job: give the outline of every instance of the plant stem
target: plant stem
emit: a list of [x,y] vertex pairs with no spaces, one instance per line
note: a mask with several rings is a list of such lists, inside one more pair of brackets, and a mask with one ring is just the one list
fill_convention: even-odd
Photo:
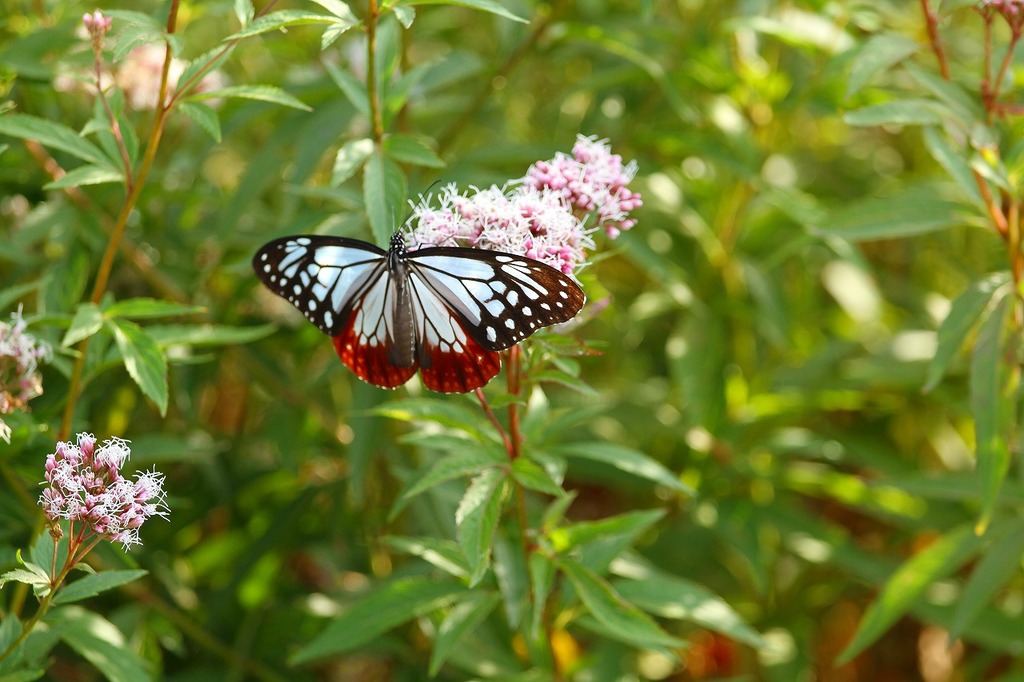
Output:
[[[144,157],[134,180],[128,179],[129,191],[116,220],[98,270],[90,298],[91,303],[99,304],[106,289],[116,256],[129,219],[138,201],[156,155],[170,108],[166,105],[172,54],[169,42],[165,48],[165,54],[154,121],[149,136]],[[81,388],[81,383],[89,337],[79,342],[77,355],[72,371],[68,393],[68,398],[57,440],[65,440],[70,433],[75,409]],[[180,0],[172,0],[167,25],[168,34],[174,33]]]
[[929,0],[920,0],[922,9],[926,20],[926,25],[932,49],[936,56],[939,65],[940,71],[944,79],[950,80],[951,76],[943,45],[938,30],[938,23],[939,17],[931,8],[929,4]]
[[377,49],[376,34],[377,23],[379,19],[379,8],[376,0],[368,0],[366,23],[367,47],[367,90],[373,135],[375,142],[379,148],[383,141],[384,131],[381,102],[379,96],[377,78],[377,64],[376,53]]

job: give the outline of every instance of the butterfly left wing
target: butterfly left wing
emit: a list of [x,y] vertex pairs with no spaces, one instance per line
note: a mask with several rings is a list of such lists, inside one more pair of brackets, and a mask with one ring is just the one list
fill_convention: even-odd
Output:
[[572,278],[536,260],[508,253],[453,247],[438,247],[418,250],[408,253],[413,275],[421,277],[426,284],[459,319],[466,332],[486,351],[500,351],[511,347],[544,327],[572,319],[581,309],[585,301],[585,294]]

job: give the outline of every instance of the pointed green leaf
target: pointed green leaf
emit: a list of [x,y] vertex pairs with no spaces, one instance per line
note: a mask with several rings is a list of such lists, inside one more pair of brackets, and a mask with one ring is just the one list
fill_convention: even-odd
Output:
[[843,116],[844,122],[852,126],[906,125],[936,125],[942,122],[940,105],[930,100],[914,99],[904,99],[870,106],[849,112]]
[[49,611],[45,619],[57,632],[62,640],[101,671],[110,682],[144,682],[155,679],[147,665],[127,643],[123,634],[111,623],[99,615],[76,606],[67,606]]
[[358,19],[347,4],[338,0],[311,0],[322,7],[336,17],[343,20],[350,22],[354,25],[358,23]]
[[470,588],[483,578],[490,564],[491,544],[501,510],[506,472],[500,469],[491,469],[480,474],[474,478],[460,502],[456,511],[457,538],[470,569]]
[[568,577],[582,602],[592,616],[607,629],[608,633],[619,640],[636,646],[650,648],[677,648],[685,645],[682,641],[664,632],[656,622],[622,597],[604,580],[587,568],[568,558],[563,558],[556,561],[559,569]]
[[83,160],[99,166],[114,168],[111,163],[99,148],[80,136],[73,130],[67,127],[39,117],[25,114],[10,114],[0,117],[0,135],[7,135],[21,139],[33,140],[48,148],[63,151]]
[[565,491],[551,476],[547,471],[531,460],[521,457],[512,462],[512,475],[515,480],[526,488],[557,497],[563,496]]
[[339,150],[335,158],[330,185],[336,188],[353,176],[363,165],[373,152],[374,148],[373,140],[368,137],[347,141]]
[[979,526],[984,527],[990,520],[996,504],[999,491],[1008,470],[1010,456],[1008,443],[1012,405],[1008,386],[1010,375],[1003,343],[1007,317],[1015,297],[1002,295],[988,316],[981,324],[977,341],[972,353],[970,383],[970,402],[975,424],[977,471],[983,487],[983,502]]
[[493,539],[493,553],[492,566],[503,602],[507,623],[513,630],[518,629],[523,617],[523,611],[529,600],[528,592],[529,588],[528,571],[520,537],[508,537],[500,528]]
[[445,163],[428,145],[423,139],[409,135],[395,134],[385,138],[383,147],[386,155],[397,161],[425,167],[440,168],[445,167]]
[[306,646],[289,659],[291,664],[298,665],[328,656],[346,652],[374,640],[384,633],[403,623],[435,610],[445,603],[466,592],[465,588],[458,583],[422,577],[411,577],[396,580],[379,587],[350,606],[337,617]]
[[896,620],[902,616],[933,582],[947,576],[975,556],[983,542],[970,526],[964,525],[949,532],[901,565],[885,584],[880,594],[868,608],[852,640],[836,661],[842,666],[880,637]]
[[253,19],[255,15],[255,9],[251,0],[234,0],[234,12],[241,26],[244,27],[248,25]]
[[663,485],[683,494],[693,495],[694,491],[664,466],[642,453],[626,447],[604,442],[581,442],[555,448],[555,452],[568,458],[587,459],[604,463],[626,473]]
[[396,536],[388,536],[383,539],[384,543],[400,551],[420,558],[455,577],[460,579],[469,577],[469,570],[461,551],[457,544],[451,540],[425,537],[412,538]]
[[369,116],[369,99],[364,84],[351,74],[328,61],[324,61],[323,65],[334,82],[358,112],[365,116]]
[[102,328],[104,321],[103,313],[97,305],[90,302],[85,302],[78,305],[69,327],[61,343],[63,347],[67,348],[96,333]]
[[434,677],[455,648],[464,642],[465,637],[475,630],[490,614],[498,604],[500,597],[496,593],[479,592],[468,595],[449,612],[439,626],[436,635],[429,665],[429,674]]
[[406,192],[404,176],[395,164],[384,156],[380,149],[375,149],[368,159],[364,167],[363,197],[368,219],[376,241],[380,243],[386,243],[400,218],[395,213],[395,209],[404,201]]
[[16,568],[4,573],[0,577],[0,587],[9,582],[19,582],[32,586],[34,594],[38,596],[43,596],[49,592],[50,586],[50,579],[46,572],[40,567],[33,564],[28,564],[23,568]]
[[217,47],[190,61],[178,78],[175,88],[175,97],[180,99],[186,96],[200,84],[205,76],[216,69],[228,59],[235,49],[235,44],[228,44]]
[[447,481],[462,477],[474,476],[487,469],[499,466],[501,462],[490,456],[486,450],[475,449],[463,454],[451,455],[437,460],[425,475],[416,477],[414,484],[401,495],[401,499],[409,499],[435,486]]
[[312,108],[279,87],[268,85],[239,85],[226,87],[211,91],[193,94],[188,99],[196,101],[219,98],[238,98],[255,100],[273,103],[305,111],[312,111]]
[[291,26],[317,24],[336,25],[343,22],[336,17],[300,10],[281,10],[256,19],[236,33],[225,38],[223,42],[227,42],[249,37],[263,33],[282,29]]
[[87,575],[61,588],[54,598],[54,604],[66,604],[93,596],[136,580],[147,574],[147,570],[110,570],[100,573]]
[[660,617],[691,622],[711,630],[719,632],[735,640],[757,648],[765,646],[765,639],[723,600],[706,588],[689,580],[661,572],[643,562],[629,559],[620,559],[613,562],[612,569],[615,573],[629,578],[629,580],[615,580],[612,585],[624,599],[651,613]]
[[581,521],[550,531],[549,536],[556,551],[561,553],[569,551],[596,540],[606,540],[616,536],[635,537],[655,524],[665,515],[665,511],[660,509],[624,513],[595,521]]
[[177,109],[186,115],[202,128],[217,143],[221,142],[222,134],[219,119],[215,110],[207,105],[196,102],[188,101],[182,101],[177,104]]
[[923,139],[930,154],[946,171],[967,198],[972,200],[977,207],[984,210],[985,205],[978,188],[974,175],[962,154],[951,145],[947,135],[936,126],[928,126],[923,129]]
[[993,539],[972,571],[964,589],[957,600],[952,621],[949,627],[949,635],[951,640],[959,638],[997,592],[1005,588],[1013,576],[1018,573],[1024,551],[1024,519],[1014,519],[997,530],[993,524]]
[[168,398],[167,371],[167,360],[157,343],[141,326],[126,320],[113,320],[111,326],[119,350],[128,373],[145,395],[157,405],[161,415],[166,413]]
[[206,308],[202,306],[191,305],[151,298],[134,298],[119,301],[109,306],[104,312],[108,318],[119,318],[142,319],[189,315],[206,312]]
[[518,22],[525,23],[529,23],[528,20],[512,13],[499,3],[492,0],[401,0],[394,5],[399,6],[430,5],[448,5],[461,6],[492,13],[498,16]]
[[152,325],[147,327],[147,331],[160,347],[179,344],[193,346],[207,346],[238,345],[247,343],[267,337],[275,331],[275,327],[271,325],[264,325],[249,327],[237,327],[225,325],[201,324],[203,325]]
[[44,185],[44,189],[62,189],[72,187],[110,183],[124,183],[124,173],[107,166],[87,165],[70,170],[58,179]]
[[541,636],[543,618],[548,598],[554,585],[555,571],[556,566],[549,557],[538,551],[532,551],[529,556],[528,567],[532,594],[531,605],[531,639],[536,640]]
[[874,197],[846,203],[841,207],[831,211],[813,232],[819,235],[840,237],[849,241],[874,240],[913,236],[933,232],[964,223],[961,213],[963,209],[959,203],[946,198],[946,192],[943,186],[930,184],[907,188],[895,195],[886,197]]
[[975,282],[954,300],[946,317],[940,326],[937,335],[938,342],[935,354],[929,366],[925,385],[923,391],[928,392],[936,386],[945,374],[950,364],[970,332],[978,322],[998,291],[1009,282],[1009,273],[997,273]]
[[850,67],[845,96],[848,98],[857,92],[870,82],[876,75],[888,69],[914,53],[919,49],[918,43],[902,35],[896,34],[879,34],[872,38],[860,48]]

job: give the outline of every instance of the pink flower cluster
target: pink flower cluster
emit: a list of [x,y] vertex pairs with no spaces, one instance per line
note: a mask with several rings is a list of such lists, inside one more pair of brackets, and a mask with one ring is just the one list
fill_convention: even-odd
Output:
[[[10,322],[0,322],[0,414],[7,414],[19,409],[26,409],[28,401],[42,393],[41,379],[37,369],[39,361],[49,361],[52,357],[52,349],[47,343],[37,340],[33,335],[26,332],[26,324],[19,310],[12,314]],[[10,443],[10,428],[0,418],[0,438]]]
[[47,519],[53,522],[63,519],[84,524],[76,532],[80,539],[98,536],[113,542],[121,542],[126,549],[141,542],[138,530],[150,516],[166,517],[169,511],[165,503],[164,477],[155,471],[138,473],[134,481],[124,478],[119,471],[131,455],[127,441],[112,437],[97,448],[93,434],[83,433],[77,435],[77,444],[58,442],[54,453],[47,456],[45,487],[38,501]]
[[1004,16],[1004,18],[1012,24],[1020,23],[1014,20],[1022,16],[1022,9],[1024,9],[1024,0],[981,0],[977,7],[980,12],[994,11]]
[[620,155],[612,154],[607,141],[579,135],[570,157],[558,151],[552,160],[536,162],[519,182],[538,190],[551,190],[562,195],[568,204],[583,215],[591,213],[596,214],[596,225],[604,229],[609,238],[615,239],[621,232],[632,228],[637,222],[628,216],[629,212],[642,205],[640,195],[629,190],[627,185],[636,176],[637,166],[634,161],[624,165]]
[[410,249],[428,246],[466,246],[527,256],[569,274],[585,262],[586,250],[595,247],[592,240],[558,194],[521,187],[507,194],[497,186],[482,190],[473,188],[473,194],[460,194],[452,184],[443,188],[438,197],[439,207],[431,207],[431,198],[421,198],[406,226],[407,240]]
[[[525,177],[515,181],[512,190],[507,192],[496,186],[461,195],[453,184],[443,188],[438,198],[439,207],[431,207],[431,197],[422,197],[403,229],[410,249],[428,246],[464,246],[528,256],[570,275],[586,263],[587,251],[596,247],[590,233],[599,226],[612,238],[635,225],[636,221],[628,217],[629,211],[641,205],[640,196],[625,187],[637,172],[635,162],[624,165],[620,156],[611,154],[608,143],[579,135],[571,158],[559,152],[553,160],[534,163]],[[586,229],[583,219],[590,213],[596,214],[596,228]]]

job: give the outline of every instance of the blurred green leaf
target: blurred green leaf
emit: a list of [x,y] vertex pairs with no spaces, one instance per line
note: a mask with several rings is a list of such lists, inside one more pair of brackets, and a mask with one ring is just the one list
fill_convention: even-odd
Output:
[[423,577],[411,577],[398,579],[378,587],[354,603],[294,655],[289,659],[294,666],[351,650],[376,639],[384,633],[403,623],[430,612],[466,593],[466,589],[457,583]]
[[225,87],[210,91],[206,91],[190,95],[190,100],[199,101],[220,98],[238,98],[269,102],[304,111],[314,111],[310,107],[292,95],[278,87],[269,85],[239,85]]
[[470,569],[469,586],[475,586],[483,577],[490,564],[491,548],[492,540],[501,511],[506,477],[506,472],[499,469],[490,469],[477,475],[471,482],[457,508],[455,518],[457,529],[457,538]]
[[97,305],[90,302],[83,302],[77,306],[75,313],[61,343],[63,347],[67,348],[96,333],[103,327],[104,319],[103,313]]
[[972,353],[970,380],[970,397],[971,411],[974,418],[978,476],[982,483],[983,501],[979,527],[984,528],[990,520],[998,498],[998,494],[1008,470],[1010,458],[1008,442],[1013,409],[1010,397],[1015,391],[1017,381],[1011,378],[1005,358],[1009,349],[1004,347],[1004,333],[1008,314],[1015,300],[1008,291],[999,289],[993,298],[987,319],[981,322],[978,337]]
[[556,565],[549,557],[539,551],[533,551],[529,553],[528,566],[530,580],[532,609],[531,614],[531,639],[535,640],[541,636],[545,607],[554,585],[556,573]]
[[397,161],[419,166],[435,168],[441,168],[445,166],[444,162],[428,145],[423,139],[407,135],[396,134],[385,137],[383,148],[386,155]]
[[459,546],[454,542],[449,540],[425,537],[415,537],[388,536],[382,539],[384,543],[404,553],[421,558],[436,567],[457,578],[469,578],[469,568]]
[[45,618],[46,622],[59,633],[61,639],[79,654],[88,660],[111,682],[142,682],[155,679],[146,663],[126,642],[123,634],[111,623],[100,615],[75,606],[65,606],[50,611]]
[[984,540],[976,535],[970,525],[963,525],[950,531],[902,564],[888,580],[877,598],[867,609],[853,638],[837,659],[838,663],[842,664],[850,660],[877,639],[918,600],[931,583],[948,575],[973,558],[982,545]]
[[136,570],[110,570],[99,573],[87,575],[64,586],[57,594],[54,599],[54,604],[66,604],[93,596],[136,580],[147,574],[149,571],[134,569]]
[[222,134],[219,119],[216,111],[207,105],[196,102],[186,101],[182,101],[177,105],[177,109],[187,116],[200,126],[205,132],[209,134],[214,141],[218,143],[222,142]]
[[532,461],[521,457],[513,461],[511,471],[513,478],[525,488],[536,491],[556,497],[561,497],[566,491],[542,468]]
[[374,144],[371,138],[361,138],[345,142],[336,155],[330,183],[332,187],[337,187],[353,176],[359,170],[374,151]]
[[858,53],[851,64],[847,81],[845,96],[848,98],[857,93],[875,77],[916,52],[919,48],[918,43],[902,35],[896,34],[882,34],[874,36],[858,49]]
[[695,492],[664,466],[642,453],[624,446],[595,441],[572,443],[552,448],[553,452],[571,458],[586,459],[601,462],[627,473],[668,487],[682,494],[691,495]]
[[115,319],[111,321],[111,328],[126,369],[146,397],[154,401],[162,416],[166,413],[168,401],[167,368],[167,360],[155,339],[137,324],[126,320]]
[[249,37],[271,31],[280,30],[291,26],[316,24],[340,26],[346,23],[337,17],[300,10],[281,10],[257,18],[239,31],[225,38],[225,42]]
[[873,197],[851,202],[830,212],[819,227],[813,231],[819,235],[840,237],[854,242],[868,240],[911,237],[945,229],[952,226],[964,224],[961,204],[946,198],[946,193],[942,186],[925,185],[906,189],[896,195],[885,197]]
[[490,614],[501,600],[497,593],[478,592],[464,596],[446,615],[439,626],[432,651],[428,670],[431,676],[436,675],[453,650],[464,642],[468,634],[474,631]]
[[1002,524],[993,523],[991,531],[992,541],[972,571],[962,593],[957,601],[954,616],[949,629],[950,640],[960,638],[971,621],[974,620],[996,593],[1006,588],[1014,575],[1020,570],[1021,558],[1024,554],[1024,520],[1014,519]]
[[467,7],[491,13],[504,18],[523,23],[529,23],[528,20],[512,13],[499,3],[492,0],[400,0],[395,3],[395,7],[422,5],[447,5]]
[[387,242],[391,234],[396,228],[401,216],[396,214],[396,209],[405,201],[406,195],[405,179],[400,170],[392,161],[386,158],[380,150],[375,150],[369,157],[364,168],[363,196],[368,218],[376,242],[382,244]]
[[38,117],[26,114],[9,114],[0,117],[0,135],[7,135],[21,139],[35,141],[49,148],[66,152],[74,156],[97,166],[108,168],[115,172],[117,171],[109,159],[92,143],[82,138],[73,130],[60,124]]
[[225,325],[201,324],[199,325],[151,325],[145,329],[161,348],[172,345],[209,346],[234,345],[246,344],[267,337],[275,331],[275,326],[267,325],[244,327],[236,327]]
[[501,461],[496,459],[484,450],[476,449],[465,453],[451,454],[436,461],[424,475],[416,477],[412,486],[403,492],[400,499],[408,499],[420,494],[441,483],[458,478],[476,475],[486,470],[502,465]]
[[936,125],[942,122],[942,108],[936,103],[930,100],[901,99],[880,104],[873,105],[849,112],[843,118],[848,125],[855,126],[905,125]]
[[926,392],[935,388],[944,376],[950,363],[963,345],[970,331],[976,326],[996,294],[1009,283],[1009,273],[998,273],[975,282],[952,302],[949,312],[940,326],[937,335],[938,343],[936,351],[929,366],[927,379],[922,390]]
[[928,126],[923,129],[923,136],[926,146],[933,157],[946,171],[955,182],[967,198],[969,198],[980,208],[984,208],[984,202],[980,194],[977,183],[969,165],[965,162],[963,154],[953,148],[947,137],[938,127]]
[[207,309],[202,306],[191,305],[151,298],[133,298],[115,302],[104,310],[104,314],[109,318],[146,319],[164,317],[189,315],[206,312]]
[[587,568],[568,558],[561,558],[556,561],[557,568],[569,578],[580,599],[591,615],[609,631],[616,639],[637,646],[655,649],[667,648],[672,649],[684,646],[682,641],[665,633],[655,621],[624,599],[604,580]]
[[125,181],[124,173],[107,166],[87,165],[67,171],[58,179],[46,184],[44,189],[61,189],[89,185],[94,185],[114,182],[121,183]]
[[618,537],[624,537],[632,540],[640,533],[648,529],[664,517],[665,513],[661,510],[628,512],[595,521],[584,521],[573,523],[553,530],[548,534],[557,552],[564,553],[596,540],[604,541]]

